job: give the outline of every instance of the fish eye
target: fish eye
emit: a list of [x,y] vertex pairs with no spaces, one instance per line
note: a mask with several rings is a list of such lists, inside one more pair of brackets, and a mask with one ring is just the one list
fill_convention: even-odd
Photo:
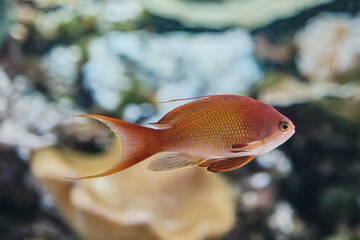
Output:
[[282,123],[281,121],[279,126],[281,131],[283,131],[283,132],[288,130],[289,129],[289,125],[286,121],[282,121]]

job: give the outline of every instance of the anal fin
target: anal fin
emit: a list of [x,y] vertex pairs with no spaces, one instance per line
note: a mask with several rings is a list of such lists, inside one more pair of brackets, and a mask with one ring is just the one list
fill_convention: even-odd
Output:
[[157,157],[148,165],[148,169],[152,170],[153,171],[168,171],[182,168],[191,166],[195,166],[199,164],[205,160],[203,159],[195,158],[191,156],[187,155],[183,153],[173,152],[164,152],[154,156]]
[[[225,172],[233,170],[243,166],[253,159],[256,156],[252,155],[250,156],[246,156],[234,158],[217,159],[205,161],[205,162],[200,164],[200,166],[204,167],[208,167],[207,168],[208,171],[217,172]],[[209,161],[208,165],[206,163]]]
[[199,164],[198,165],[198,166],[203,167],[208,167],[212,164],[216,162],[222,161],[229,158],[218,158],[216,159],[208,159],[205,161]]

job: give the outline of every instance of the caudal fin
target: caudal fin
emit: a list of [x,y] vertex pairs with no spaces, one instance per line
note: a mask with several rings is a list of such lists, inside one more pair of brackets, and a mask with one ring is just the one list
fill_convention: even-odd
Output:
[[129,123],[116,119],[104,116],[98,115],[77,115],[80,117],[85,117],[97,119],[107,125],[115,134],[117,138],[120,145],[120,153],[118,157],[119,159],[117,163],[111,168],[101,173],[93,175],[76,178],[64,177],[70,180],[77,180],[84,179],[101,177],[105,176],[121,171],[130,167],[149,157],[157,152],[157,146],[159,146],[158,140],[156,136],[156,130]]

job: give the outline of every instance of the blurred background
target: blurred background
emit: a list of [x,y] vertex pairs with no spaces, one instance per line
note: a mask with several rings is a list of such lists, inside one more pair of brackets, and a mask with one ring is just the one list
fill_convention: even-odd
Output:
[[[360,239],[360,1],[356,0],[159,0],[0,0],[0,239],[204,239],[327,239]],[[209,94],[236,94],[250,96],[273,106],[296,124],[296,134],[279,148],[256,158],[245,167],[223,174],[214,174],[195,168],[154,175],[141,166],[102,179],[73,182],[61,177],[96,172],[110,164],[116,153],[112,144],[112,133],[98,122],[72,118],[77,114],[86,113],[107,115],[140,125],[155,121],[182,102],[158,104],[154,102]]]

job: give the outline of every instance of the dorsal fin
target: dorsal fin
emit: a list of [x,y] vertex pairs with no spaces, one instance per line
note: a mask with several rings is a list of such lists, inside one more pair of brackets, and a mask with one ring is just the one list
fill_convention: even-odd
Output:
[[190,114],[206,106],[209,106],[215,103],[220,101],[233,100],[238,100],[244,98],[244,97],[233,95],[207,95],[207,96],[191,98],[173,100],[167,101],[169,102],[185,100],[200,99],[202,99],[197,101],[196,101],[185,104],[178,107],[168,113],[156,123],[149,123],[152,125],[159,128],[168,128],[172,126],[177,121],[182,119],[189,114]]
[[213,96],[215,95],[206,95],[204,96],[196,97],[186,98],[176,99],[165,101],[157,102],[153,102],[157,104],[158,103],[168,103],[182,101],[192,100],[206,98]]
[[[158,121],[159,122],[153,123],[149,123],[149,124],[158,128],[170,128],[175,121],[188,113],[188,111],[186,111],[186,107],[187,109],[191,103],[187,103],[176,108],[169,112]],[[168,103],[173,102],[190,100],[208,98],[214,96],[212,95],[208,95],[206,96],[187,98],[177,99],[161,102],[154,102],[157,103]]]

